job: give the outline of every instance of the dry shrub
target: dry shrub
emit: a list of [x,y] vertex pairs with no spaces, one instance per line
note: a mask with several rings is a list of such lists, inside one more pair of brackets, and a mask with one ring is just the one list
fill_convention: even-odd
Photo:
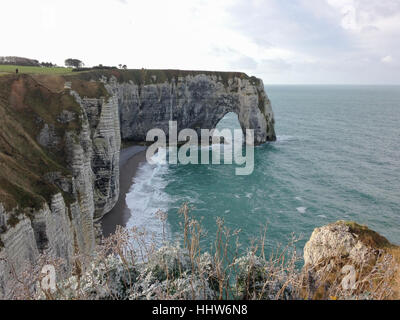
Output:
[[[73,265],[72,276],[58,283],[55,291],[43,291],[40,287],[40,270],[44,263],[49,264],[49,259],[36,265],[34,273],[30,271],[18,277],[20,284],[15,290],[14,298],[35,299],[148,299],[209,299],[213,300],[232,299],[248,300],[339,299],[387,299],[391,297],[393,278],[397,270],[391,256],[383,252],[373,264],[357,266],[356,290],[345,290],[342,285],[343,277],[341,270],[347,260],[340,259],[327,261],[313,268],[299,269],[298,264],[301,260],[296,251],[297,240],[293,235],[286,246],[278,248],[266,258],[265,251],[266,228],[260,238],[253,241],[252,245],[242,255],[239,243],[240,230],[229,230],[222,219],[216,219],[217,230],[211,253],[203,252],[200,243],[201,238],[205,235],[200,222],[190,216],[191,207],[185,203],[178,212],[182,217],[183,238],[181,243],[173,244],[166,242],[165,225],[168,216],[160,210],[155,214],[163,224],[163,244],[157,244],[154,237],[145,230],[117,228],[116,233],[101,241],[89,264],[85,262],[89,257],[76,256]],[[58,269],[60,264],[53,260]]]
[[[330,299],[337,300],[382,300],[393,299],[395,296],[394,285],[397,275],[398,265],[392,255],[383,250],[379,250],[377,258],[362,264],[357,264],[352,261],[342,257],[337,257],[333,258],[328,261],[322,261],[317,265],[303,270],[303,284],[302,297],[307,299],[322,300],[326,300]],[[346,278],[351,276],[351,270],[354,270],[354,285],[344,285]]]

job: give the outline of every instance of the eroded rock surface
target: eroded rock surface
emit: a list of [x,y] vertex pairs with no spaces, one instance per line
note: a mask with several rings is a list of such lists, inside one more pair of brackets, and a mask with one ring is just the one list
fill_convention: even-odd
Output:
[[274,125],[274,117],[270,102],[264,90],[264,86],[262,80],[242,79],[236,76],[224,83],[217,75],[200,74],[196,75],[177,76],[173,81],[143,85],[132,83],[119,83],[113,80],[107,85],[118,98],[121,124],[121,135],[123,139],[139,141],[145,141],[147,132],[155,127],[161,129],[168,134],[168,124],[170,120],[177,121],[178,131],[187,128],[196,129],[200,135],[200,129],[214,129],[218,123],[227,113],[232,112],[236,113],[243,130],[248,129],[254,129],[255,143],[259,144],[276,140]]
[[345,257],[357,263],[361,263],[369,261],[374,255],[373,249],[364,244],[357,234],[352,232],[350,226],[341,221],[336,223],[321,227],[314,230],[310,239],[306,244],[304,248],[304,261],[305,265],[315,266],[322,262],[335,258]]

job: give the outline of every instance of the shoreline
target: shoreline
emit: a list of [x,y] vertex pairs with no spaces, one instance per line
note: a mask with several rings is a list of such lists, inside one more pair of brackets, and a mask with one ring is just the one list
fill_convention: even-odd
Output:
[[113,209],[104,216],[101,220],[102,236],[107,237],[115,232],[117,225],[125,227],[132,214],[126,204],[126,195],[129,191],[132,184],[133,184],[134,178],[139,167],[145,160],[146,151],[147,147],[136,145],[120,150],[120,160],[119,164],[120,168],[120,173],[119,177],[120,187],[119,198]]

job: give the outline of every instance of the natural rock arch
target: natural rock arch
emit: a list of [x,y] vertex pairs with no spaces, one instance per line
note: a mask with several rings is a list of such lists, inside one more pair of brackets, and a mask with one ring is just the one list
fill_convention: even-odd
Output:
[[254,78],[245,78],[236,76],[224,81],[216,74],[201,74],[181,76],[162,83],[136,84],[132,82],[119,84],[115,82],[108,85],[118,96],[122,139],[138,141],[145,141],[147,132],[154,128],[160,128],[168,134],[168,122],[172,120],[177,121],[178,131],[186,128],[190,128],[200,131],[200,129],[214,129],[218,123],[227,113],[232,112],[236,113],[243,131],[253,128],[255,137],[255,145],[276,140],[274,125],[274,117],[270,102],[266,94],[261,80]]
[[228,112],[228,113],[224,115],[222,119],[217,123],[216,128],[222,130],[227,129],[229,130],[241,128],[241,126],[239,122],[237,114],[233,112]]

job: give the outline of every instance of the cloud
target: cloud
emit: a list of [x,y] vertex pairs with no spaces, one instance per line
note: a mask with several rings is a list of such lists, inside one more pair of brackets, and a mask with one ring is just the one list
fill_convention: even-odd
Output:
[[231,62],[231,65],[238,69],[239,70],[253,70],[257,68],[258,64],[254,59],[247,56],[241,56],[241,57]]
[[261,61],[260,66],[260,67],[264,73],[269,74],[281,73],[289,71],[292,67],[292,65],[286,61],[282,59],[265,59]]
[[[261,2],[237,2],[228,9],[233,20],[232,27],[239,33],[243,34],[259,48],[247,56],[252,57],[258,64],[255,70],[268,84],[268,80],[280,82],[295,81],[311,83],[348,83],[395,82],[400,83],[400,75],[393,74],[389,75],[388,70],[383,68],[382,58],[387,56],[387,52],[396,53],[400,51],[400,43],[393,40],[400,37],[400,1],[396,0],[295,0],[289,1],[268,0]],[[385,64],[394,62],[387,57]],[[272,51],[280,52],[271,56]],[[368,76],[365,76],[365,70],[368,70]]]
[[366,28],[373,28],[385,30],[399,27],[399,22],[396,21],[400,14],[400,2],[397,0],[325,0],[329,5],[339,11],[341,15],[341,25],[344,29],[356,32],[360,32]]
[[386,56],[381,59],[382,62],[385,63],[389,63],[393,62],[393,60],[392,56],[388,55],[390,56]]

